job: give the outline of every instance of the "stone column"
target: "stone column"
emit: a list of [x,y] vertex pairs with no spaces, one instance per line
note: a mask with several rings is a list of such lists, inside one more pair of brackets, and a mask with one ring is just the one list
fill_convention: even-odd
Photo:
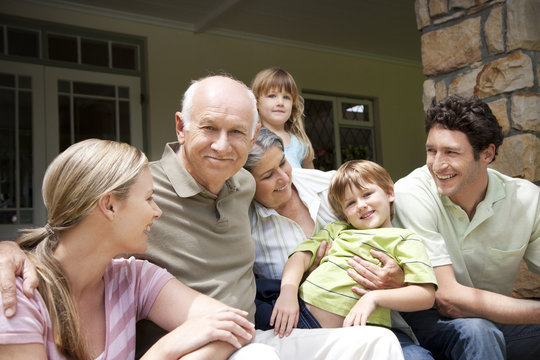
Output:
[[504,130],[505,138],[496,161],[490,166],[510,176],[524,178],[539,184],[540,178],[540,0],[415,0],[417,25],[422,34],[421,39],[423,70],[428,79],[424,83],[423,102],[425,110],[434,102],[454,93],[464,96],[475,95],[487,102]]

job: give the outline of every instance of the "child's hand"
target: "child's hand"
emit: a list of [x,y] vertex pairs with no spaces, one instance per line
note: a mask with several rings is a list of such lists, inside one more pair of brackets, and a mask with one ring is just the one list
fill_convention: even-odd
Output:
[[270,325],[274,327],[274,334],[279,335],[278,337],[289,336],[293,328],[297,326],[299,315],[299,305],[296,291],[292,292],[289,294],[282,289],[282,291],[275,304],[273,310],[270,321]]
[[371,294],[375,292],[370,292],[360,298],[350,311],[344,320],[343,327],[354,326],[365,326],[370,315],[373,313],[377,306],[371,295]]

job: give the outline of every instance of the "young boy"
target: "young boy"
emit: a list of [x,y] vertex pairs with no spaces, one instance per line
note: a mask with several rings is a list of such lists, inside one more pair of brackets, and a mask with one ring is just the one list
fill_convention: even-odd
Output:
[[[340,327],[371,324],[391,327],[390,309],[400,311],[416,311],[431,308],[435,300],[436,280],[432,267],[421,240],[411,231],[392,227],[394,193],[392,180],[384,168],[372,161],[357,160],[344,163],[332,178],[328,198],[333,209],[339,217],[345,220],[331,223],[313,237],[299,245],[284,267],[280,295],[274,307],[270,322],[280,336],[288,336],[298,320],[298,293],[312,314],[323,327]],[[352,291],[352,287],[359,285],[346,273],[350,267],[346,261],[356,255],[380,265],[379,260],[370,254],[371,249],[381,250],[392,256],[403,269],[407,286],[400,288],[370,291],[361,297]],[[322,240],[333,243],[329,253],[298,288],[305,272],[311,265]]]

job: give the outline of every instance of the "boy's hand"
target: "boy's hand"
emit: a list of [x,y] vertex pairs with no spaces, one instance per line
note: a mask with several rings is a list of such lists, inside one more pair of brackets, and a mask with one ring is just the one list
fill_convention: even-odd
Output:
[[377,306],[375,301],[371,300],[373,292],[371,292],[361,297],[350,311],[344,320],[343,327],[356,326],[365,326],[370,315],[373,313]]
[[269,325],[274,326],[274,334],[279,335],[280,338],[284,336],[289,336],[293,328],[297,326],[299,317],[299,307],[296,288],[288,290],[282,288],[281,292],[274,306]]

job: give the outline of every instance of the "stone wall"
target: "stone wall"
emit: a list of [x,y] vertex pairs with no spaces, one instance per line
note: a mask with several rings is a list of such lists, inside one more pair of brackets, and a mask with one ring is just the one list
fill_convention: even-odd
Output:
[[491,166],[507,175],[524,178],[540,185],[540,0],[415,0],[416,17],[421,36],[423,70],[428,79],[424,83],[423,103],[425,108],[451,94],[466,96],[476,95],[488,103],[503,129],[505,139],[496,160]]
[[[496,160],[491,166],[507,175],[524,178],[540,185],[540,0],[415,0],[416,19],[421,36],[423,70],[428,79],[424,83],[423,102],[425,110],[434,102],[454,93],[464,96],[476,95],[487,102],[501,125],[505,138]],[[540,298],[540,277],[528,271],[523,262],[515,284],[513,297]]]

